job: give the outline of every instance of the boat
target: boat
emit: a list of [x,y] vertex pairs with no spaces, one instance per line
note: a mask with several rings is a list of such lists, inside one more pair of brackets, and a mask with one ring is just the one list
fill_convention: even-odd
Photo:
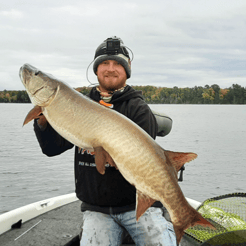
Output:
[[[82,214],[80,210],[81,203],[74,193],[64,195],[55,197],[30,204],[13,210],[0,215],[0,238],[1,246],[49,246],[74,246],[79,245],[79,235],[81,231]],[[225,245],[242,246],[246,245],[246,193],[233,193],[208,199],[202,203],[192,199],[186,198],[189,204],[204,216],[216,227],[216,231],[198,226],[191,227],[186,230],[184,235],[181,240],[179,246],[214,246]],[[122,246],[133,246],[135,245],[129,235],[124,238]]]
[[[76,197],[75,193],[72,193],[36,202],[19,208],[18,208],[0,215],[0,238],[1,246],[29,246],[33,245],[37,246],[52,245],[52,246],[59,245],[72,245],[72,241],[75,241],[81,231],[82,214],[80,210],[81,202]],[[187,198],[188,203],[195,208],[199,207],[201,203],[197,201]],[[193,240],[189,238],[187,239],[183,238],[182,246],[191,245],[186,243]],[[126,242],[121,245],[135,245]]]

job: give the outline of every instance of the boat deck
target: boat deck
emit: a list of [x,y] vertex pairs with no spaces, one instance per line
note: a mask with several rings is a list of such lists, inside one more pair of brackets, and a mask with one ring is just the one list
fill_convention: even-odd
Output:
[[[2,246],[33,246],[31,245],[40,246],[57,246],[64,245],[74,237],[80,233],[81,224],[82,218],[82,213],[80,213],[80,201],[76,201],[58,208],[50,211],[33,219],[22,224],[21,229],[13,229],[1,235],[0,236],[0,241]],[[30,228],[36,224],[38,224],[26,233]],[[41,220],[40,224],[38,222]],[[19,237],[21,235],[23,236]]]
[[[82,218],[82,214],[80,211],[80,201],[76,201],[63,206],[50,211],[32,219],[22,224],[21,229],[12,229],[4,233],[0,237],[1,246],[55,246],[64,246],[79,234],[81,230]],[[192,240],[188,238],[182,240],[180,245],[185,246],[192,246],[201,245]],[[135,244],[128,244],[126,242],[122,245],[132,246]]]

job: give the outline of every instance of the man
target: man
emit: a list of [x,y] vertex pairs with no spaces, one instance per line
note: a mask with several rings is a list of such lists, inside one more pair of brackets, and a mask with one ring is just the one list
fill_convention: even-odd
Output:
[[[128,183],[117,169],[108,165],[105,174],[101,175],[96,168],[94,155],[89,151],[75,147],[75,175],[76,195],[82,202],[81,209],[83,213],[83,220],[81,246],[90,245],[116,246],[121,245],[124,230],[128,231],[136,245],[167,245],[169,246],[176,245],[176,239],[172,224],[163,217],[162,203],[157,202],[143,214],[137,223],[135,211],[136,203],[136,192],[135,187]],[[131,77],[131,67],[129,55],[121,39],[114,37],[104,41],[96,50],[93,69],[98,78],[99,86],[92,88],[88,97],[123,114],[140,126],[154,139],[157,133],[157,124],[155,118],[150,109],[143,99],[140,92],[135,90],[126,84],[126,80]],[[51,156],[60,154],[74,146],[58,134],[49,124],[42,115],[39,120],[35,120],[34,127],[37,138],[44,154]]]

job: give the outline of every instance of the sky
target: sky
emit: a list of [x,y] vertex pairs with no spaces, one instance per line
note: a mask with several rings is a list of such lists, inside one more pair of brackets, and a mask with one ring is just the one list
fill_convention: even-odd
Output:
[[90,86],[86,74],[88,68],[88,77],[91,83],[97,83],[97,78],[89,64],[93,61],[96,48],[106,39],[115,35],[121,38],[126,46],[132,50],[134,55],[132,63],[132,77],[126,82],[130,85],[151,85],[161,87],[191,87],[217,84],[222,88],[227,88],[236,83],[246,88],[246,0],[143,0],[139,1],[129,0],[119,1],[99,0],[0,0],[0,90],[25,90],[19,78],[19,70],[22,65],[27,63],[68,83],[73,87]]

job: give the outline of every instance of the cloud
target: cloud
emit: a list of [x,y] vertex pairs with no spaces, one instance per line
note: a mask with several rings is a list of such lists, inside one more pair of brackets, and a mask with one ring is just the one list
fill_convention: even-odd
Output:
[[[86,78],[86,71],[88,66],[93,59],[95,50],[102,41],[113,35],[121,37],[126,45],[134,52],[134,59],[132,63],[132,75],[128,84],[139,85],[151,84],[158,86],[201,86],[217,83],[222,87],[231,86],[230,81],[246,87],[246,49],[245,45],[246,35],[244,31],[246,27],[246,2],[240,0],[232,2],[228,0],[206,1],[182,0],[166,1],[156,0],[150,1],[144,0],[117,2],[109,0],[102,2],[98,0],[92,0],[85,3],[77,0],[65,0],[61,2],[54,0],[33,1],[27,0],[21,3],[16,0],[10,0],[3,3],[0,13],[0,30],[1,34],[0,45],[0,70],[3,76],[0,80],[0,90],[16,87],[17,90],[23,88],[18,77],[19,67],[25,63],[29,63],[51,74],[60,79],[65,80],[75,86],[90,85]],[[90,66],[89,73],[89,78],[93,83],[98,81]]]
[[0,16],[5,17],[12,19],[18,19],[23,18],[23,13],[21,11],[14,9],[12,9],[8,11],[0,11]]
[[86,18],[95,16],[102,12],[102,8],[95,8],[95,6],[89,3],[83,3],[83,6],[79,5],[80,6],[74,6],[70,5],[62,6],[58,8],[52,8],[51,10],[54,14],[58,14],[64,16],[76,18],[77,17],[86,17]]

